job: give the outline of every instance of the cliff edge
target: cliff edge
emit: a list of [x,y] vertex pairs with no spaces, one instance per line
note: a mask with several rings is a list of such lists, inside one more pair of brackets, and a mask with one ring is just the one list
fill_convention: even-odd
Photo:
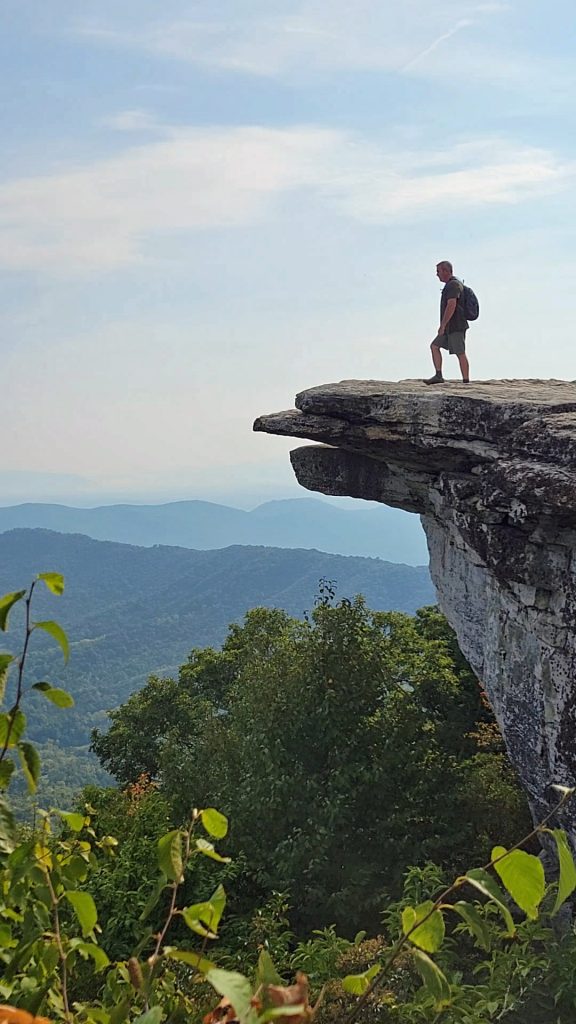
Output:
[[[576,381],[504,380],[430,386],[411,380],[401,382],[345,381],[309,389],[296,396],[296,409],[257,418],[254,430],[322,442],[295,449],[290,457],[299,483],[310,490],[378,501],[419,514],[428,540],[431,572],[440,605],[457,634],[460,645],[487,693],[537,820],[558,800],[550,784],[576,784]],[[573,801],[562,820],[576,847],[576,809]]]

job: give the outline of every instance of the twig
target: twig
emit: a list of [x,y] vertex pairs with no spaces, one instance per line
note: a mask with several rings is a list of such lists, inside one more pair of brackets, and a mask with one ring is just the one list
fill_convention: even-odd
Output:
[[169,910],[164,926],[158,936],[156,946],[149,959],[151,967],[151,979],[159,958],[162,945],[173,919],[177,914],[176,901],[179,888],[182,883],[183,879],[184,870],[188,862],[190,855],[191,836],[197,819],[197,815],[193,814],[189,827],[186,833],[182,876],[178,879],[173,881],[171,888],[172,892]]
[[45,876],[51,899],[54,927],[54,933],[60,961],[60,969],[62,996],[64,1005],[64,1012],[67,1023],[72,1024],[72,1017],[70,1011],[67,988],[68,980],[66,957],[61,934],[58,908],[59,902],[53,886],[49,868],[40,861],[43,872]]
[[25,601],[26,608],[25,619],[25,638],[21,656],[18,661],[18,676],[17,683],[16,700],[10,712],[9,722],[4,743],[0,755],[0,763],[4,758],[9,746],[11,736],[15,718],[17,712],[22,698],[24,670],[30,637],[33,630],[30,625],[30,609],[33,592],[37,581],[34,580],[31,585]]

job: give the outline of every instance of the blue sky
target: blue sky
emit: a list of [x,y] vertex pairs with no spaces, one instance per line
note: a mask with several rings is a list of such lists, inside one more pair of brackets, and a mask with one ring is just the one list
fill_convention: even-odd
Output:
[[429,373],[429,345],[438,323],[435,263],[447,257],[479,294],[483,314],[468,334],[473,377],[575,377],[574,239],[576,160],[573,121],[576,15],[572,3],[405,0],[267,0],[207,2],[4,0],[0,15],[0,65],[2,69],[0,188],[0,297],[3,443],[0,458],[0,504],[21,500],[166,500],[192,496],[243,501],[295,493],[287,458],[289,441],[251,434],[254,416],[291,406],[296,390],[343,378],[400,379]]

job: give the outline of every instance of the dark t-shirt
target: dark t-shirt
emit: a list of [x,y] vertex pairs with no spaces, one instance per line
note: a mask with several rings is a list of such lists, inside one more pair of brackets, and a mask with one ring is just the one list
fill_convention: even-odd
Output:
[[448,324],[445,333],[461,332],[467,330],[469,325],[462,307],[462,301],[463,285],[457,278],[453,277],[444,285],[441,295],[440,312],[441,321],[449,299],[457,298],[457,305],[455,311]]

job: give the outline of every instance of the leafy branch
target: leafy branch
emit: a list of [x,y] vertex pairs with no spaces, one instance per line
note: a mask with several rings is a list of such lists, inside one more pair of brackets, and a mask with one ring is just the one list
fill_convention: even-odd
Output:
[[[35,792],[40,774],[40,762],[36,750],[31,744],[20,740],[26,726],[26,717],[21,709],[24,693],[25,668],[32,634],[39,629],[51,635],[61,647],[66,662],[69,656],[69,643],[65,632],[59,624],[51,620],[33,622],[31,616],[32,599],[38,582],[42,581],[51,593],[59,597],[64,592],[64,578],[58,572],[39,573],[28,589],[10,593],[0,598],[0,630],[5,633],[8,629],[9,615],[13,608],[23,599],[25,604],[25,620],[24,639],[21,654],[16,660],[12,654],[0,653],[0,701],[4,701],[10,667],[16,662],[16,690],[13,704],[9,711],[0,713],[0,788],[6,789],[14,769],[14,762],[7,758],[8,751],[16,746],[30,792]],[[62,706],[71,706],[74,702],[71,695],[42,681],[33,687],[43,693],[51,701]]]
[[347,1024],[354,1024],[370,998],[385,980],[400,954],[409,942],[415,946],[416,963],[425,985],[436,997],[439,1011],[451,1001],[448,980],[426,953],[440,950],[445,934],[443,911],[453,911],[461,916],[472,932],[482,941],[481,923],[473,904],[462,902],[454,904],[445,902],[464,886],[471,885],[495,904],[503,917],[510,937],[515,933],[515,926],[502,892],[488,872],[491,868],[496,871],[514,902],[531,918],[536,918],[539,906],[545,894],[545,878],[542,863],[538,857],[529,854],[520,848],[542,833],[551,834],[556,843],[560,872],[557,897],[551,914],[555,915],[576,887],[576,867],[563,830],[548,830],[547,825],[557,815],[576,792],[575,788],[556,786],[562,797],[544,819],[509,850],[494,846],[491,860],[481,868],[469,870],[465,875],[460,876],[433,901],[429,900],[415,907],[405,907],[402,916],[403,934],[399,937],[382,966],[376,965],[360,975],[349,975],[343,983],[346,990],[361,997],[347,1019]]

